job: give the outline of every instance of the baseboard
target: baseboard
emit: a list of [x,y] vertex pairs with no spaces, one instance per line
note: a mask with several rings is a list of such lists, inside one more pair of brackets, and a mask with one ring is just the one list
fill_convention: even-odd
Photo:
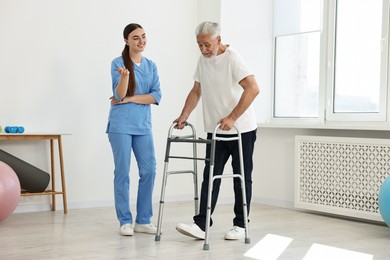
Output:
[[[113,207],[115,203],[111,200],[102,200],[100,201],[94,201],[76,202],[72,202],[67,205],[68,210],[75,209],[91,208],[104,207]],[[14,212],[15,213],[39,212],[42,211],[50,211],[51,209],[51,204],[45,203],[47,204],[38,204],[18,205]],[[56,211],[63,211],[63,206],[62,201],[58,201],[56,204]]]
[[[75,209],[91,208],[102,207],[114,207],[114,200],[100,200],[98,201],[69,202],[68,203],[68,210]],[[40,212],[41,211],[51,211],[51,205],[46,202],[35,204],[22,204],[18,205],[14,212],[15,213]],[[256,197],[252,198],[252,202],[253,203],[284,208],[293,209],[294,207],[293,202],[288,201],[284,201],[266,198],[261,198]],[[192,201],[195,199],[191,196],[167,196],[164,201],[168,203],[173,202],[181,202]],[[233,203],[233,197],[221,197],[217,200],[219,204],[228,204]],[[62,201],[57,201],[56,210],[61,211],[63,210],[63,206]],[[154,204],[158,204],[160,198],[156,197],[152,199]],[[129,203],[132,205],[135,205],[137,201],[133,200]]]
[[271,206],[282,208],[292,209],[296,209],[294,207],[294,202],[292,201],[285,201],[273,199],[267,198],[258,198],[254,197],[256,198],[252,198],[252,203],[254,203]]

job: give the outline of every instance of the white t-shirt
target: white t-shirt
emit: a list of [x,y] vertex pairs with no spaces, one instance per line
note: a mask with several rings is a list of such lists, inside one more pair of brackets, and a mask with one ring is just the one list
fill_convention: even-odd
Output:
[[[224,53],[211,58],[207,58],[200,56],[194,76],[194,80],[200,82],[203,108],[204,130],[207,132],[213,132],[218,122],[223,118],[229,115],[239,101],[243,92],[243,88],[238,83],[246,77],[254,74],[244,62],[241,56],[233,49],[229,46]],[[243,133],[255,130],[257,126],[254,109],[251,104],[246,111],[235,121],[235,126]],[[237,132],[233,129],[228,131],[223,131],[218,129],[217,133],[226,134],[232,134]]]

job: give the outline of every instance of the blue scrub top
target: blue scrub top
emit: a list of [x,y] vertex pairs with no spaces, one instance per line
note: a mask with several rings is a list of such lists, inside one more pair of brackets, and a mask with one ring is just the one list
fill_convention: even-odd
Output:
[[[151,112],[151,104],[138,104],[129,102],[131,103],[115,105],[111,104],[106,133],[117,133],[137,135],[147,135],[152,133]],[[135,95],[144,94],[151,94],[157,105],[160,103],[161,97],[160,83],[156,64],[152,61],[144,57],[143,57],[140,65],[133,64],[136,83],[136,88]],[[114,59],[111,64],[112,88],[113,94],[116,99],[120,101],[120,97],[116,94],[116,89],[120,79],[120,75],[118,72],[118,67],[124,67],[123,59],[121,56]]]

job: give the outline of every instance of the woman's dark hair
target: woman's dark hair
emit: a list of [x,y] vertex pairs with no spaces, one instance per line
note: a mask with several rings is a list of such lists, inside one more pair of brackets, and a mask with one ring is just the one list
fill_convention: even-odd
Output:
[[[128,87],[127,96],[133,96],[135,92],[136,86],[136,84],[132,60],[130,59],[129,50],[129,46],[126,44],[122,52],[122,56],[124,63],[125,67],[129,70],[130,75],[129,76],[129,80]],[[123,34],[124,39],[127,39],[129,34],[136,29],[139,28],[143,29],[140,24],[132,23],[127,25],[124,29]]]

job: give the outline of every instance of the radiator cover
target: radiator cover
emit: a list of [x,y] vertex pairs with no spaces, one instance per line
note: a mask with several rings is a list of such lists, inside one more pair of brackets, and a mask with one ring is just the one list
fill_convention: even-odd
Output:
[[384,139],[362,138],[330,137],[326,136],[295,136],[295,154],[296,158],[295,177],[295,192],[294,207],[311,210],[352,217],[378,221],[383,221],[378,209],[378,195],[381,185],[389,174],[390,168],[390,140]]

